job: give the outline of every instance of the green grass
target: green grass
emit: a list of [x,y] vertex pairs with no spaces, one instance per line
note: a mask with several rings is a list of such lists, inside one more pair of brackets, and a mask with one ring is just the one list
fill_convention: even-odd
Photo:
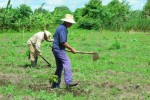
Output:
[[27,56],[28,46],[26,42],[34,33],[25,32],[24,37],[22,33],[4,33],[0,34],[0,41],[1,45],[0,50],[0,98],[6,99],[17,100],[21,100],[25,98],[31,100],[94,100],[114,100],[131,99],[136,100],[140,99],[149,100],[150,98],[150,52],[149,54],[150,46],[150,42],[149,33],[144,33],[140,32],[136,33],[118,32],[105,31],[99,32],[100,31],[77,30],[71,30],[70,28],[69,33],[68,43],[77,50],[80,51],[97,52],[101,58],[93,63],[92,59],[92,55],[76,54],[68,53],[72,63],[73,79],[79,81],[79,85],[70,89],[66,89],[63,82],[63,76],[62,79],[61,89],[48,90],[50,86],[48,78],[55,73],[55,60],[52,53],[50,46],[49,48],[49,43],[44,42],[41,47],[43,56],[52,64],[52,68],[45,67],[47,64],[39,57],[38,63],[39,69],[30,68],[30,62]]

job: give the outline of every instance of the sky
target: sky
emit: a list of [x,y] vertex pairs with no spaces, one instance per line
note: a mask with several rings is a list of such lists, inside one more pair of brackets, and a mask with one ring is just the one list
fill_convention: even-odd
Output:
[[[32,8],[32,10],[36,10],[35,9],[40,7],[42,3],[46,3],[43,8],[49,10],[49,11],[53,11],[55,7],[60,6],[67,6],[71,11],[75,11],[76,8],[83,8],[86,3],[88,3],[89,0],[11,0],[11,4],[13,8],[19,7],[19,5],[24,4],[26,4]],[[142,10],[143,8],[143,7],[147,1],[148,0],[126,0],[129,4],[130,5],[132,10]],[[0,8],[2,7],[6,7],[8,0],[0,0]],[[106,5],[111,1],[113,0],[102,0],[103,5]],[[118,0],[121,2],[122,2],[122,0]]]

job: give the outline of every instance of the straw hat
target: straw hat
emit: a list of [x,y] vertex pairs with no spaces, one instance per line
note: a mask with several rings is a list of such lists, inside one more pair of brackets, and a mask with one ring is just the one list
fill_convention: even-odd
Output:
[[72,23],[76,23],[73,18],[73,15],[69,14],[67,14],[66,13],[65,18],[61,19],[63,21],[68,22],[74,24]]
[[51,41],[51,33],[49,31],[45,30],[44,31],[44,32],[46,35],[48,39],[48,41]]

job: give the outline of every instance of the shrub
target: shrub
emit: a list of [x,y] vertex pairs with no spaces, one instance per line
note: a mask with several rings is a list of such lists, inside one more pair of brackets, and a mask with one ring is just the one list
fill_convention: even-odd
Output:
[[91,30],[91,29],[98,30],[100,28],[101,24],[101,22],[97,20],[97,22],[95,19],[89,18],[83,18],[79,20],[78,23],[78,28],[88,29]]
[[121,47],[119,42],[116,40],[113,44],[112,42],[112,46],[108,49],[110,50],[113,50],[120,49],[120,47]]

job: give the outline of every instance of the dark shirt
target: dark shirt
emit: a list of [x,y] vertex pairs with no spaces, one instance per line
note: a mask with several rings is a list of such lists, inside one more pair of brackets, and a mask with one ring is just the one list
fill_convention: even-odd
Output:
[[62,25],[58,26],[55,32],[54,36],[53,49],[65,50],[65,47],[61,44],[67,42],[67,37],[68,31],[65,25],[64,24],[60,24]]

